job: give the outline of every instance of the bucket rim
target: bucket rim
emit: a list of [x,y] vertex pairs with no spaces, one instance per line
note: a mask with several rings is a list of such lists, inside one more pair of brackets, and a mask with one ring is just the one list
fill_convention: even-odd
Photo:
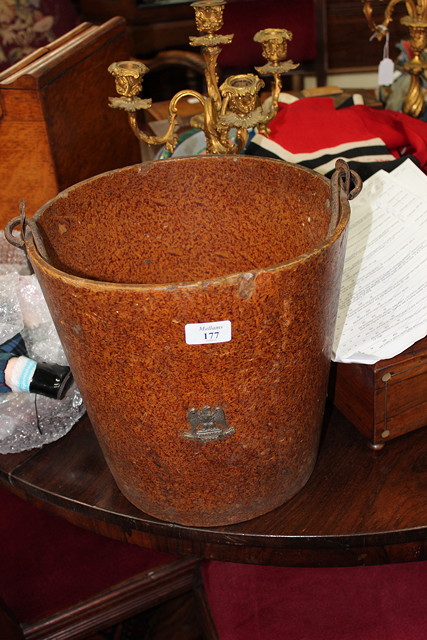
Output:
[[[213,285],[228,284],[246,277],[255,278],[261,273],[270,274],[291,268],[296,264],[305,263],[334,244],[346,230],[350,217],[350,205],[347,198],[341,189],[338,202],[334,203],[331,190],[330,196],[331,206],[331,221],[336,217],[336,223],[334,227],[330,228],[321,242],[308,251],[286,261],[263,267],[235,272],[206,279],[160,283],[125,283],[105,281],[72,274],[55,267],[50,263],[47,255],[43,255],[44,246],[36,225],[47,208],[60,198],[67,198],[69,194],[83,185],[120,172],[133,169],[147,174],[153,165],[172,163],[184,163],[190,161],[204,162],[211,158],[217,160],[226,159],[245,162],[251,161],[291,166],[320,180],[331,188],[332,180],[311,169],[287,161],[259,156],[237,156],[224,154],[218,155],[193,156],[147,161],[101,173],[79,182],[63,190],[40,207],[34,215],[26,220],[24,240],[29,259],[50,272],[54,276],[73,283],[78,286],[95,286],[102,289],[149,290],[164,290],[188,288]],[[334,212],[334,206],[338,206],[338,211]]]

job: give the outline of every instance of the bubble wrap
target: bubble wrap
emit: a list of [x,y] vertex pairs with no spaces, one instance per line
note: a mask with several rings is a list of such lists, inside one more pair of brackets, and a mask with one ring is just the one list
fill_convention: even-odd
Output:
[[61,401],[29,393],[12,393],[0,394],[0,454],[13,453],[40,447],[56,440],[65,435],[86,411],[79,392],[74,383],[65,396]]
[[[37,361],[43,361],[65,365],[67,361],[45,300],[35,275],[30,275],[24,252],[9,245],[0,231],[0,345],[20,332],[23,337],[28,351],[29,357]],[[74,383],[62,400],[56,400],[29,393],[0,393],[0,453],[12,453],[39,447],[56,440],[66,434],[85,412],[85,408],[78,390]]]
[[[5,240],[4,232],[0,230],[0,263],[2,266],[9,265],[19,265],[19,267],[24,267],[27,269],[27,273],[29,273],[27,261],[24,251],[16,247],[15,247]],[[19,232],[15,231],[13,235],[19,237]]]
[[10,273],[7,275],[0,275],[0,344],[2,344],[24,329],[23,315],[22,315],[18,293],[18,285],[20,276],[16,273]]
[[35,275],[28,275],[26,276],[19,276],[19,280],[17,284],[17,295],[23,320],[24,327],[21,332],[27,348],[29,357],[37,361],[42,360],[59,364],[68,364],[44,297],[37,279]]

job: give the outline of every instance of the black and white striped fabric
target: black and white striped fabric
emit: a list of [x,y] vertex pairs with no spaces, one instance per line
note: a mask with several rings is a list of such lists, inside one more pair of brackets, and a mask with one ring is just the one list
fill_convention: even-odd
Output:
[[277,158],[301,165],[314,170],[329,177],[333,174],[336,159],[342,158],[364,179],[382,168],[389,172],[409,157],[421,168],[427,167],[427,124],[399,113],[354,104],[336,109],[332,98],[307,98],[297,99],[285,97],[284,101],[280,102],[278,116],[270,123],[271,131],[269,138],[256,133],[246,149],[246,154]]
[[[372,163],[393,163],[393,167],[388,168],[389,171],[402,162],[402,158],[396,159],[388,150],[383,141],[379,138],[348,142],[310,152],[293,153],[276,142],[257,133],[252,140],[247,152],[250,155],[257,155],[277,158],[309,168],[329,177],[334,172],[336,158],[344,158],[349,164]],[[376,164],[373,169],[378,170],[385,167]]]

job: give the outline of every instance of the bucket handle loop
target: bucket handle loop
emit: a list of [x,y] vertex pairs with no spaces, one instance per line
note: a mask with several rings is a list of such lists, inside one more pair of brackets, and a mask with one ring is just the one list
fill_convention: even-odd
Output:
[[331,179],[331,189],[332,211],[328,232],[328,236],[333,233],[340,221],[342,213],[341,199],[353,200],[359,194],[362,188],[362,181],[360,177],[355,171],[351,170],[346,162],[342,159],[337,159],[334,172]]
[[333,201],[337,200],[340,187],[343,190],[348,200],[354,199],[360,192],[362,188],[362,181],[359,175],[354,171],[350,169],[346,161],[340,158],[336,160],[334,174],[332,175],[331,182]]
[[[6,225],[4,231],[5,239],[12,245],[24,251],[28,260],[26,243],[25,239],[27,228],[31,234],[37,249],[43,258],[47,259],[46,250],[45,252],[43,242],[34,226],[26,216],[25,200],[22,200],[19,207],[20,211],[20,215],[10,220]],[[20,236],[14,236],[13,231],[20,226]]]
[[[25,208],[25,202],[26,201],[22,200],[19,205],[20,215],[10,220],[6,225],[4,231],[4,235],[6,240],[12,245],[26,252],[25,237],[25,231],[27,223]],[[20,235],[19,237],[14,235],[13,232],[17,227],[21,227]]]

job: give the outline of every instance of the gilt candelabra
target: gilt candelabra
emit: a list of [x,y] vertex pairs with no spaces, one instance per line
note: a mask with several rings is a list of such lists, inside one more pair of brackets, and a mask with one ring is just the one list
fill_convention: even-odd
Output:
[[427,0],[390,0],[385,9],[383,22],[377,25],[373,18],[373,12],[370,0],[363,0],[363,11],[371,30],[376,36],[379,41],[387,34],[389,24],[392,20],[394,8],[400,2],[405,1],[407,15],[400,19],[401,23],[409,28],[409,37],[410,47],[414,57],[404,64],[404,68],[411,76],[409,89],[403,103],[403,112],[417,118],[424,111],[424,98],[421,86],[421,75],[426,75],[427,65],[421,58],[421,54],[427,46]]
[[[196,27],[200,35],[190,37],[190,46],[200,46],[205,65],[207,96],[189,88],[174,94],[169,104],[168,113],[169,126],[164,136],[150,136],[139,128],[136,117],[136,110],[151,108],[151,100],[138,97],[142,90],[143,77],[150,70],[140,61],[125,61],[112,63],[108,70],[115,77],[117,97],[110,98],[110,107],[127,110],[130,126],[138,139],[149,144],[164,144],[169,151],[173,151],[178,141],[175,132],[179,101],[185,97],[197,98],[202,107],[202,113],[192,117],[191,125],[205,132],[207,154],[239,153],[244,147],[248,139],[248,129],[255,128],[267,136],[269,132],[268,123],[276,116],[281,85],[281,75],[299,66],[291,60],[286,60],[288,41],[292,39],[292,33],[284,29],[265,29],[255,33],[254,40],[262,45],[262,54],[267,62],[263,66],[254,68],[259,74],[272,76],[271,89],[271,100],[261,105],[260,90],[266,85],[259,76],[250,73],[230,76],[219,87],[217,61],[222,45],[229,44],[234,36],[216,33],[222,28],[225,0],[199,0],[191,4],[195,11]],[[235,129],[234,141],[230,140],[230,129]]]

